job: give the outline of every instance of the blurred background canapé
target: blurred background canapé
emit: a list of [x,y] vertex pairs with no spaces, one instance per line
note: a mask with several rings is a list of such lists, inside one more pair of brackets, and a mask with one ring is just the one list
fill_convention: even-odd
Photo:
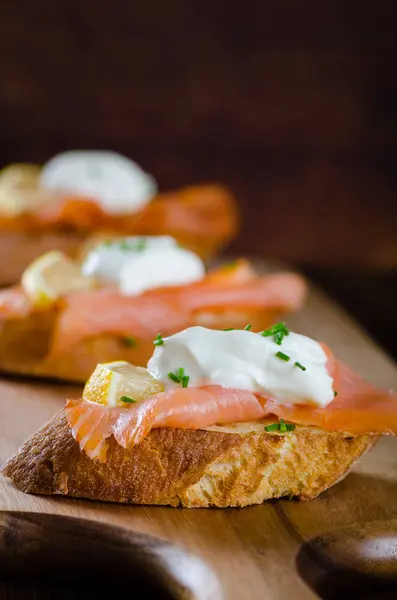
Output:
[[214,179],[228,184],[238,198],[245,225],[229,252],[254,254],[294,264],[307,272],[354,313],[380,341],[397,354],[395,306],[397,301],[397,180],[395,164],[397,145],[397,37],[395,33],[397,6],[395,1],[287,0],[235,3],[204,0],[137,1],[71,0],[67,2],[16,0],[0,4],[0,165],[18,161],[43,162],[58,151],[74,148],[110,148],[130,156],[156,177],[162,190]]

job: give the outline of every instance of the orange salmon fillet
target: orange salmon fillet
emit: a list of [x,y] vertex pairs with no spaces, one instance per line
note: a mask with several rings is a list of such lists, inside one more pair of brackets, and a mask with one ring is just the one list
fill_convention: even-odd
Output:
[[94,199],[71,196],[55,196],[53,200],[38,207],[34,212],[15,218],[0,217],[0,229],[23,231],[44,230],[70,230],[84,233],[105,232],[122,236],[127,235],[171,235],[203,257],[226,244],[236,234],[238,226],[238,216],[235,200],[228,190],[218,185],[197,185],[170,192],[160,194],[141,210],[130,215],[117,216],[105,213]]
[[65,297],[54,334],[53,343],[54,352],[72,346],[80,340],[99,334],[131,335],[141,338],[155,337],[160,331],[163,335],[186,328],[191,324],[191,317],[196,311],[233,309],[242,310],[278,310],[282,312],[297,310],[302,306],[306,293],[306,284],[300,276],[290,273],[279,274],[257,277],[243,283],[227,283],[214,281],[212,275],[200,282],[186,286],[150,290],[136,297],[127,297],[110,290],[101,290],[85,292],[76,292]]

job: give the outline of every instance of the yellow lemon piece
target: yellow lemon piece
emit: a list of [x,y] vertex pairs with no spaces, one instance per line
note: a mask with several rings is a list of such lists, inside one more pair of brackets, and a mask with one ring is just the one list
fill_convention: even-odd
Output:
[[38,165],[26,163],[16,163],[14,164],[8,165],[0,170],[0,187],[5,187],[16,188],[14,187],[28,188],[37,187],[41,170],[41,169]]
[[46,307],[52,304],[63,295],[70,292],[88,290],[93,288],[95,284],[93,279],[83,275],[78,264],[59,251],[50,251],[33,261],[27,268],[22,276],[21,282],[24,290],[33,303],[38,307]]
[[54,194],[46,191],[40,188],[39,183],[40,167],[32,164],[12,164],[0,170],[0,214],[7,217],[15,217],[19,215],[33,210],[54,197]]
[[83,392],[83,399],[109,406],[127,406],[143,400],[164,390],[163,385],[152,377],[146,369],[142,367],[137,367],[125,361],[117,361],[109,363],[98,364],[95,370],[87,382]]

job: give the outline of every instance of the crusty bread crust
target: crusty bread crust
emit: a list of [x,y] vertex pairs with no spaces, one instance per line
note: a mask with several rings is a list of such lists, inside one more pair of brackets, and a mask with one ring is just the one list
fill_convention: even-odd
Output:
[[[119,335],[103,334],[84,339],[72,346],[66,346],[55,354],[51,352],[52,338],[58,316],[57,309],[38,310],[32,309],[22,316],[10,316],[0,315],[0,372],[41,377],[53,378],[81,383],[85,383],[99,363],[124,360],[139,366],[145,366],[153,352],[153,339],[138,340],[136,347],[130,347],[124,338]],[[200,325],[221,328],[233,327],[242,328],[249,322],[257,330],[265,329],[273,324],[279,316],[278,312],[270,310],[266,311],[229,311],[219,312],[197,312],[185,326]]]
[[46,252],[56,249],[60,250],[72,257],[78,256],[79,250],[86,237],[83,233],[73,232],[64,232],[53,229],[49,231],[38,230],[20,231],[9,229],[5,229],[0,225],[0,254],[2,261],[0,272],[0,287],[13,284],[20,280],[23,272],[26,268],[33,260]]
[[249,433],[232,433],[233,429],[214,428],[210,430],[155,429],[139,444],[130,449],[123,449],[111,436],[107,462],[103,464],[89,459],[73,438],[67,423],[65,414],[62,410],[56,417],[31,437],[4,466],[3,473],[23,492],[39,494],[57,494],[90,499],[124,503],[152,504],[191,507],[240,507],[260,503],[268,499],[283,497],[313,498],[345,476],[359,457],[373,446],[377,438],[373,436],[353,436],[343,433],[327,433],[314,428],[296,427],[295,431],[284,434],[266,432],[260,423]]

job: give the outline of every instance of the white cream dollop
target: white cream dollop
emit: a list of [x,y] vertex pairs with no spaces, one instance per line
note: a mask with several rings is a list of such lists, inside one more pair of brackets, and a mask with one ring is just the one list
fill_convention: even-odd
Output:
[[145,206],[157,193],[157,185],[154,178],[142,170],[140,166],[126,157],[111,151],[89,151],[75,150],[61,153],[49,160],[44,166],[40,175],[40,184],[42,188],[63,193],[70,193],[88,197],[97,202],[103,210],[111,214],[118,215],[136,212]]
[[139,237],[129,237],[98,245],[89,252],[82,266],[83,274],[106,282],[115,284],[123,295],[132,296],[157,287],[188,284],[203,278],[205,274],[205,267],[200,258],[192,252],[178,246],[177,242],[171,236],[143,236]]
[[104,281],[118,284],[120,281],[122,268],[142,253],[151,250],[162,250],[177,247],[177,242],[170,236],[130,236],[123,238],[110,240],[99,243],[88,252],[85,258],[82,266],[82,270],[85,275],[94,277]]
[[[264,337],[258,333],[243,330],[221,331],[213,330],[202,327],[192,327],[164,339],[164,345],[157,346],[148,364],[148,369],[153,377],[163,382],[168,389],[176,386],[167,375],[171,372],[175,372],[182,367],[189,378],[189,386],[215,384],[230,388],[247,390],[272,398],[281,404],[308,404],[324,407],[334,399],[333,380],[326,369],[327,357],[321,345],[312,339],[305,336],[291,332],[283,340],[281,346],[276,344],[273,337]],[[280,351],[291,358],[285,361],[275,355]],[[296,361],[307,368],[304,372],[296,365]]]

